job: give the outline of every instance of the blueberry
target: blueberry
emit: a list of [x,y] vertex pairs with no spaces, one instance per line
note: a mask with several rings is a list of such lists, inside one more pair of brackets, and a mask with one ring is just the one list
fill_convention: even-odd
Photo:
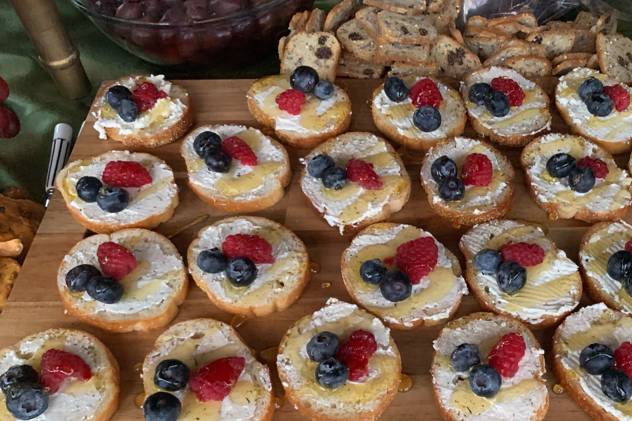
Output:
[[465,187],[462,181],[455,177],[449,177],[444,180],[439,184],[438,191],[439,197],[444,200],[449,201],[453,201],[462,199],[464,195],[464,191]]
[[632,380],[624,373],[618,370],[610,369],[601,374],[601,388],[603,392],[607,397],[616,402],[623,403],[627,402],[632,396]]
[[212,149],[207,152],[204,158],[207,168],[211,171],[221,173],[226,173],[229,171],[231,162],[231,157],[220,149]]
[[469,90],[468,97],[470,101],[478,105],[485,105],[491,96],[492,92],[491,86],[487,83],[480,82],[482,83],[476,83],[471,86]]
[[364,261],[361,265],[359,270],[361,278],[366,282],[371,284],[378,285],[382,282],[384,278],[387,271],[386,267],[380,259],[372,259],[370,260]]
[[483,273],[488,274],[496,274],[498,270],[499,266],[502,262],[502,257],[501,253],[496,250],[488,249],[483,249],[477,253],[474,257],[474,264],[477,270]]
[[388,77],[385,81],[384,86],[384,90],[387,97],[392,101],[396,102],[400,102],[404,100],[408,97],[409,92],[407,87],[403,80],[399,78],[395,77]]
[[325,170],[335,167],[335,162],[329,155],[323,154],[319,154],[310,159],[308,163],[307,168],[308,173],[313,177],[317,178],[321,178]]
[[76,188],[77,196],[83,200],[83,201],[91,203],[96,201],[98,193],[102,186],[101,182],[98,178],[90,176],[83,176],[78,180],[76,184]]
[[227,266],[227,262],[226,258],[220,250],[216,247],[209,250],[204,250],[198,255],[197,260],[198,265],[201,270],[207,273],[212,273],[212,274],[221,272],[225,270]]
[[17,384],[21,384],[28,383],[35,384],[39,382],[39,376],[37,371],[32,366],[24,364],[25,365],[18,365],[10,367],[7,371],[0,375],[0,389],[6,394],[9,388]]
[[311,93],[319,82],[319,77],[317,72],[312,68],[308,66],[300,66],[295,69],[290,78],[290,84],[293,89],[296,89],[305,93]]
[[413,124],[420,130],[424,132],[430,132],[434,131],[440,127],[442,119],[440,113],[438,109],[427,105],[428,106],[423,106],[415,110],[413,114]]
[[546,167],[548,173],[552,176],[558,178],[566,177],[575,167],[576,162],[575,158],[570,155],[566,153],[557,153],[552,156],[547,160]]
[[110,213],[117,213],[127,208],[129,201],[129,194],[125,189],[118,187],[104,186],[99,191],[96,202],[100,209]]
[[493,397],[499,391],[501,384],[501,377],[497,371],[492,367],[484,364],[474,366],[470,371],[469,376],[469,382],[472,392],[478,396],[487,397]]
[[112,278],[100,276],[90,278],[86,286],[86,290],[89,296],[98,301],[107,304],[112,304],[118,302],[122,297],[124,291],[122,285]]
[[88,281],[93,277],[98,276],[102,276],[100,272],[95,266],[88,264],[81,264],[74,267],[68,271],[65,277],[65,281],[67,286],[70,291],[75,292],[80,292],[85,291]]
[[168,359],[160,362],[156,367],[154,375],[154,384],[160,388],[169,391],[177,391],[185,388],[189,379],[189,368],[181,361],[174,359]]
[[122,99],[117,110],[120,117],[126,122],[132,122],[136,120],[138,116],[139,112],[138,108],[136,104],[133,100],[129,99]]
[[502,117],[508,114],[510,110],[510,105],[507,96],[503,93],[499,91],[493,91],[485,103],[486,107],[491,114],[496,117]]
[[595,92],[588,97],[585,102],[587,107],[588,111],[595,116],[604,117],[610,114],[614,108],[614,104],[610,97],[609,97],[603,92]]
[[226,269],[226,275],[230,282],[236,286],[248,286],[256,279],[258,271],[252,260],[246,257],[240,257],[229,260]]
[[330,188],[336,190],[340,190],[347,184],[346,171],[344,168],[338,167],[331,167],[324,170],[322,174],[322,183],[326,188]]
[[343,385],[344,385],[348,378],[348,369],[346,365],[340,361],[332,357],[320,362],[316,370],[316,381],[322,386],[329,389],[334,389]]
[[6,401],[6,406],[9,412],[16,418],[22,420],[27,420],[32,419],[42,414],[48,408],[49,398],[42,385],[35,383],[20,383],[9,387],[5,393]]
[[149,396],[144,402],[143,407],[144,416],[146,421],[177,421],[181,412],[181,403],[177,397],[167,392],[158,392]]
[[440,183],[447,178],[456,178],[457,174],[457,167],[455,162],[447,156],[443,155],[434,161],[431,166],[431,175],[434,180],[438,183]]
[[314,88],[314,95],[318,98],[322,100],[328,99],[332,97],[334,93],[334,85],[330,82],[326,80],[320,80]]
[[464,343],[457,346],[451,354],[450,358],[453,369],[457,371],[462,372],[469,370],[473,366],[480,364],[480,352],[477,345],[466,343]]
[[582,82],[578,89],[578,94],[583,101],[585,101],[591,96],[595,93],[602,92],[603,90],[603,85],[601,81],[593,77],[590,77]]
[[210,150],[216,150],[221,148],[222,141],[221,137],[217,134],[211,131],[206,130],[200,133],[196,136],[193,143],[193,147],[197,155],[204,158]]
[[579,360],[580,366],[589,373],[593,375],[601,374],[605,371],[613,366],[614,360],[613,351],[608,346],[598,343],[592,343],[584,348],[580,353]]
[[120,85],[116,85],[109,88],[106,94],[106,100],[109,105],[115,110],[119,108],[120,104],[123,99],[132,99],[132,93],[127,87]]
[[522,289],[526,281],[526,269],[516,262],[510,261],[504,261],[499,265],[497,273],[497,283],[500,289],[504,292],[511,295],[515,294],[521,289]]
[[411,295],[412,287],[410,280],[404,273],[398,270],[390,270],[384,275],[384,279],[380,284],[380,292],[385,299],[392,302],[399,302],[405,300]]
[[568,178],[568,183],[570,188],[575,191],[579,193],[585,193],[591,190],[594,186],[596,181],[593,172],[591,168],[585,167],[575,167],[570,171]]
[[609,276],[618,281],[622,281],[632,275],[632,253],[626,250],[619,250],[610,256],[607,263],[607,272]]
[[313,336],[307,344],[306,349],[308,355],[311,360],[317,362],[321,362],[327,359],[334,357],[337,353],[340,342],[338,336],[333,333],[327,331],[323,331]]
[[626,292],[629,296],[632,296],[632,274],[625,277],[622,282],[623,283],[623,287]]

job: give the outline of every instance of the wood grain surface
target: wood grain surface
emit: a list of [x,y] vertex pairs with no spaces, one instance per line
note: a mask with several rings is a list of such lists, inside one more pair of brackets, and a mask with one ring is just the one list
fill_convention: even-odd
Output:
[[[118,359],[121,369],[121,406],[114,420],[143,419],[138,404],[142,390],[139,366],[160,330],[146,333],[111,334],[83,324],[65,314],[56,286],[56,271],[66,251],[86,235],[85,229],[70,218],[60,194],[56,193],[40,227],[5,310],[0,316],[0,347],[9,346],[28,334],[52,327],[72,327],[92,332],[102,339]],[[329,296],[349,300],[340,276],[340,255],[351,239],[351,235],[341,236],[313,211],[300,190],[298,179],[299,158],[306,151],[291,151],[294,176],[283,200],[272,208],[258,214],[282,223],[305,241],[313,264],[312,279],[299,301],[286,311],[258,319],[234,320],[232,316],[215,308],[193,282],[187,299],[180,309],[176,322],[197,317],[209,317],[236,324],[237,329],[249,345],[269,360],[282,335],[294,321],[322,306]],[[429,370],[432,354],[432,342],[438,334],[440,327],[393,332],[403,358],[403,371],[413,379],[413,387],[408,392],[400,393],[383,416],[382,420],[419,420],[432,421],[440,419],[433,400]],[[178,81],[190,91],[197,124],[236,123],[256,126],[246,107],[245,94],[252,81],[246,80]],[[186,186],[186,173],[179,142],[149,151],[163,159],[173,168],[180,188],[180,204],[173,219],[159,227],[158,231],[169,236],[178,233],[171,239],[183,255],[194,234],[205,225],[223,216],[202,203]],[[457,244],[464,230],[455,230],[431,211],[419,181],[419,163],[422,156],[399,148],[400,153],[406,162],[413,182],[410,200],[403,210],[393,216],[391,220],[420,226],[431,232],[445,245],[462,259]],[[547,221],[546,216],[529,197],[525,189],[522,172],[517,171],[516,192],[509,217],[533,221],[547,226],[551,238],[576,262],[580,238],[588,225],[577,221]],[[378,81],[340,80],[339,84],[347,89],[353,102],[352,130],[377,132],[372,122],[367,100]],[[79,134],[71,159],[85,158],[113,149],[122,149],[118,143],[99,140],[92,126],[93,117],[89,116]],[[584,421],[590,418],[565,394],[552,392],[556,379],[548,373],[552,404],[546,419]],[[280,397],[275,419],[292,421],[305,419]],[[457,317],[480,309],[472,297],[466,297],[458,312]],[[552,329],[536,332],[546,350],[550,350]],[[554,111],[553,130],[565,132],[567,128]],[[518,150],[504,150],[519,170]],[[540,81],[550,93],[555,85],[555,78]],[[270,364],[274,374],[277,396],[283,396],[275,375],[274,364]],[[208,215],[207,220],[186,227],[204,215]],[[622,156],[617,160],[623,166],[627,157]],[[466,135],[476,135],[468,125]]]

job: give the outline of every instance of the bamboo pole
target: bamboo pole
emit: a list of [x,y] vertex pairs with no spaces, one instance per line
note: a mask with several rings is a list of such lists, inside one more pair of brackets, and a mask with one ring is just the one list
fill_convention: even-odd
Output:
[[54,80],[58,88],[64,96],[73,99],[84,97],[90,93],[90,83],[79,58],[79,54],[73,45],[63,25],[53,0],[10,0],[37,51],[40,61],[48,71]]

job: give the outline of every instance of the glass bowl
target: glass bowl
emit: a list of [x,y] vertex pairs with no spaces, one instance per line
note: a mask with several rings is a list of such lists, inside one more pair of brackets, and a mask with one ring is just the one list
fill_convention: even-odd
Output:
[[243,64],[259,59],[266,54],[276,51],[276,44],[280,36],[286,31],[292,14],[312,7],[314,0],[71,0],[75,7],[82,11],[100,30],[119,45],[131,53],[149,62],[162,65],[205,64],[217,63],[228,64]]

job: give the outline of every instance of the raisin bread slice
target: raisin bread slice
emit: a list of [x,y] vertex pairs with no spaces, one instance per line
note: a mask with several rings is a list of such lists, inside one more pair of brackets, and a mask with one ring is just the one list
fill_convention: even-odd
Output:
[[479,34],[481,33],[473,35],[465,35],[464,40],[465,46],[484,60],[492,56],[508,38],[504,36],[499,36],[488,34]]
[[426,1],[414,0],[364,0],[364,5],[371,6],[401,14],[414,15],[421,15],[426,9]]
[[517,71],[527,78],[534,78],[547,76],[551,76],[552,64],[547,58],[537,56],[527,55],[512,57],[504,61],[504,65]]
[[311,33],[303,32],[298,32],[288,40],[284,49],[283,59],[281,62],[281,73],[289,76],[298,66],[304,65],[312,67],[317,71],[320,78],[331,81],[335,81],[337,66],[341,52],[341,46],[334,34],[327,32],[315,32]]
[[324,27],[325,13],[322,9],[315,8],[311,11],[307,20],[305,24],[305,32],[315,32],[322,31]]
[[386,43],[378,45],[375,57],[375,62],[387,65],[396,62],[401,62],[416,65],[423,65],[432,60],[431,53],[431,44],[412,45],[395,43]]
[[387,76],[392,76],[402,78],[425,76],[436,76],[439,72],[439,67],[436,62],[432,61],[424,63],[413,64],[398,62],[396,62],[391,65]]
[[571,51],[575,42],[576,33],[574,30],[554,29],[549,30],[537,31],[529,34],[525,39],[529,42],[542,45],[546,48],[546,54],[548,58],[552,58],[561,54],[566,53]]
[[345,77],[363,79],[377,79],[382,77],[385,67],[382,65],[369,62],[359,59],[349,52],[344,51],[339,62],[337,72],[337,77]]
[[467,74],[481,67],[480,59],[476,55],[453,39],[444,35],[437,37],[432,50],[432,56],[439,66],[441,74],[458,79],[462,79]]
[[343,0],[332,7],[332,8],[328,13],[325,19],[323,29],[325,31],[336,31],[342,23],[348,20],[359,10],[362,5],[362,0]]
[[376,44],[369,34],[364,29],[356,19],[351,19],[343,24],[337,29],[336,34],[340,42],[346,51],[350,52],[358,58],[365,61],[372,61],[376,53]]
[[380,11],[380,9],[373,7],[364,7],[356,12],[355,18],[363,29],[374,39],[377,39],[378,35],[378,29],[377,16]]
[[394,42],[404,44],[420,44],[430,42],[437,36],[437,32],[432,23],[432,20],[427,16],[408,16],[386,11],[382,11],[377,14],[378,36],[378,42],[384,43]]
[[620,34],[598,34],[596,40],[596,50],[601,71],[607,74],[622,83],[628,83],[632,82],[632,40]]

